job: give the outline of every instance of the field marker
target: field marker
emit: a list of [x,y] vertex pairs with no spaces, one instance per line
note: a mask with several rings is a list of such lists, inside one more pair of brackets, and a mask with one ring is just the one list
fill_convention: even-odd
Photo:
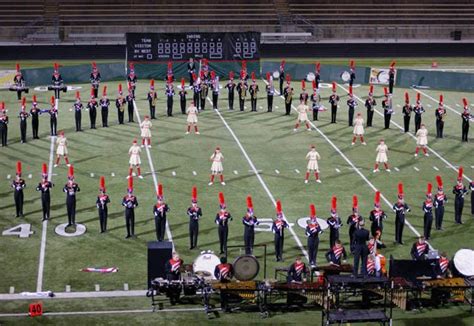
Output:
[[111,174],[112,177],[115,177],[115,173],[113,171]]
[[264,107],[260,106],[259,105],[259,109],[262,109]]
[[300,171],[297,169],[293,170],[298,174],[300,174]]
[[32,179],[32,174],[28,174],[28,179]]
[[71,286],[70,285],[66,285],[65,290],[65,292],[69,292],[67,293],[71,292]]
[[[342,172],[337,168],[335,168],[336,172],[338,173]],[[355,167],[354,170],[356,169]]]
[[9,294],[14,294],[15,292],[15,288],[12,286],[10,286],[9,290]]
[[[255,174],[257,178],[262,186],[275,207],[276,207],[276,201],[273,195],[270,191],[263,179],[259,174],[257,169],[244,148],[237,137],[234,132],[231,128],[218,110],[214,110],[221,120],[237,144],[242,153]],[[292,227],[288,228],[298,246],[305,257],[309,261],[309,256],[302,243],[298,236]],[[283,214],[283,218],[289,223],[284,213]]]
[[[147,145],[145,148],[146,154],[147,152],[148,161],[152,176],[154,184],[154,190],[155,192],[158,187],[158,181],[155,170],[150,151],[150,150]],[[167,218],[166,225],[166,231],[168,240],[172,243],[172,248],[173,252],[175,250],[175,246],[173,240],[170,228],[168,219]],[[140,126],[141,122],[141,120],[135,100],[133,100],[134,111],[138,121],[138,126]],[[173,171],[174,175],[176,175],[177,174]]]
[[171,176],[176,176],[176,172],[174,171],[173,170],[171,174],[173,175]]
[[276,106],[274,107],[277,109],[280,107]]
[[124,283],[123,286],[124,291],[129,291],[129,284],[128,283]]
[[90,177],[93,178],[94,178],[94,173],[90,173]]
[[196,171],[192,171],[192,173],[195,177],[197,175]]
[[398,167],[394,167],[395,171],[399,172],[400,171]]
[[232,172],[236,175],[238,175],[238,171],[236,170],[235,170]]
[[11,179],[11,175],[9,173],[7,176],[7,179]]
[[[360,170],[356,169],[355,165],[349,159],[319,128],[315,127],[317,126],[311,121],[308,122],[312,125],[315,130],[330,144],[351,167],[355,169],[356,173],[365,181],[374,192],[379,190],[368,180],[366,176],[361,173]],[[411,224],[406,218],[405,220],[406,225],[412,230],[415,235],[419,237],[420,234]],[[381,198],[387,205],[391,210],[392,205],[387,199],[381,192]],[[355,97],[364,104],[362,100],[356,96]],[[296,108],[292,104],[293,109],[296,111]],[[345,90],[343,87],[338,84],[337,85]],[[284,99],[284,97],[280,95],[280,97]],[[378,112],[377,110],[374,111]]]
[[276,169],[275,172],[276,174],[280,174],[280,171]]
[[471,165],[471,168],[474,169],[474,165]]
[[[42,230],[40,250],[37,281],[36,292],[42,292],[43,283],[44,263],[45,258],[46,242],[47,233],[48,219],[47,219],[42,222]],[[51,136],[50,147],[49,159],[48,170],[48,181],[52,181],[52,177],[54,154],[54,148],[55,144],[56,136]],[[59,100],[55,98],[55,108],[58,109],[59,104]]]
[[[427,149],[446,164],[452,169],[458,172],[458,168],[457,168],[438,153],[435,150],[428,146],[426,146]],[[404,130],[404,128],[392,119],[391,123],[401,130]],[[420,93],[437,102],[435,99],[424,93],[416,89],[414,90]],[[353,96],[363,104],[366,103],[359,97],[355,95]],[[410,132],[405,133],[416,140],[416,137]],[[471,182],[472,180],[464,174],[463,176],[467,181]],[[376,108],[374,110],[378,115],[383,116],[383,113],[379,112]],[[338,86],[346,92],[348,92],[346,89],[339,84],[337,84]],[[448,109],[449,107],[445,105]]]
[[438,170],[440,169],[435,166],[433,166],[433,169],[437,171],[440,171]]
[[95,284],[95,291],[98,292],[100,291],[100,285],[99,284]]
[[419,172],[420,170],[415,166],[413,167],[415,171]]

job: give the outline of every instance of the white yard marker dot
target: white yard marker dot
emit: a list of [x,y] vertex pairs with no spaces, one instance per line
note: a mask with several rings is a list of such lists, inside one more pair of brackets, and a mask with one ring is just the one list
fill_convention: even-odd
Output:
[[174,171],[173,170],[171,174],[173,175],[171,176],[176,176],[176,172]]
[[90,173],[90,177],[93,178],[94,178],[94,173]]
[[280,107],[276,106],[274,107],[277,109]]
[[98,292],[100,291],[100,285],[99,284],[95,284],[95,291]]
[[196,171],[192,171],[192,173],[195,177],[197,175]]
[[65,290],[65,292],[71,292],[71,286],[70,285],[66,285]]
[[395,171],[399,172],[400,171],[398,167],[394,167]]
[[471,168],[474,169],[474,165],[471,165]]
[[32,179],[32,174],[28,174],[28,179]]
[[9,294],[14,294],[15,292],[15,288],[12,286],[10,286],[9,290]]
[[293,170],[298,174],[300,174],[300,171],[297,169]]
[[129,291],[129,284],[128,283],[124,283],[123,286],[124,291]]
[[264,107],[260,106],[259,105],[259,109],[262,109]]
[[247,106],[244,106],[244,109],[247,109]]
[[433,169],[437,171],[440,171],[438,170],[440,169],[435,166],[433,166]]
[[112,177],[115,177],[115,173],[113,171],[111,174]]
[[335,169],[337,173],[340,173],[341,172],[340,169],[336,168]]
[[280,171],[279,170],[275,170],[275,171],[276,174],[280,174]]
[[136,177],[136,173],[134,172],[132,172],[132,176],[135,177]]
[[432,107],[431,104],[427,104],[427,106],[431,108]]
[[11,175],[9,173],[7,176],[7,179],[11,179]]
[[417,169],[416,165],[414,168],[417,172],[420,171],[418,167]]
[[236,175],[238,175],[238,171],[236,170],[235,170],[232,172]]

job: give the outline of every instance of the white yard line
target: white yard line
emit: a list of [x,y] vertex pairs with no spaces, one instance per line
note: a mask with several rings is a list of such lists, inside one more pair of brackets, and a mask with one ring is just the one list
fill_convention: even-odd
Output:
[[[147,154],[149,165],[155,188],[154,187],[154,192],[156,192],[158,188],[158,181],[155,170],[150,151],[147,145],[145,148]],[[175,248],[170,228],[168,218],[166,221],[166,231],[168,239],[172,244],[173,252]],[[136,115],[138,122],[138,126],[140,126],[141,122],[141,120],[135,100],[133,102],[134,107],[134,111]]]
[[[428,150],[441,160],[452,169],[457,172],[458,172],[458,168],[457,168],[443,157],[437,152],[433,149],[431,147],[427,146]],[[401,130],[404,130],[404,128],[393,120],[394,119],[391,119],[391,123]],[[346,92],[348,92],[348,90],[339,84],[336,85]],[[416,137],[410,132],[405,133],[416,140]],[[463,173],[463,177],[468,181],[471,182],[472,180],[464,174]],[[353,96],[363,104],[366,103],[363,101],[357,96]],[[383,113],[379,112],[376,108],[374,111],[378,114],[383,117]]]
[[[37,281],[36,292],[42,292],[43,283],[44,265],[46,245],[48,218],[42,222],[42,233],[40,251],[38,269]],[[51,136],[50,148],[48,170],[48,181],[51,181],[53,176],[52,171],[53,169],[54,151],[56,136]],[[59,100],[57,98],[55,101],[56,110],[59,104]]]
[[[436,103],[439,103],[439,100],[437,100],[426,93],[414,88],[413,89],[413,90],[421,94],[430,99]],[[445,107],[455,113],[461,116],[461,113],[450,107],[449,105],[445,104],[444,103],[444,107]],[[430,107],[432,107],[429,104],[427,105]],[[457,103],[456,105],[458,105]]]
[[[352,162],[348,158],[330,139],[318,128],[316,126],[312,121],[308,120],[311,126],[332,146],[334,150],[340,154],[340,155],[353,169],[369,186],[374,192],[379,190],[368,180],[366,176],[361,173]],[[411,224],[406,218],[405,220],[406,225],[412,230],[415,235],[419,237],[420,234]],[[381,191],[381,199],[386,203],[390,210],[392,209],[392,205],[383,194]],[[292,104],[293,110],[297,109]],[[284,99],[282,95],[279,96]]]
[[[259,174],[257,169],[245,150],[240,141],[226,121],[222,115],[218,110],[214,110],[221,120],[237,144],[242,153],[246,159],[251,168],[254,173],[270,199],[276,208],[276,201],[273,195],[270,191],[263,179]],[[289,230],[298,246],[307,260],[309,260],[309,256],[302,243],[292,226]],[[284,213],[283,214],[283,218],[289,223]],[[207,99],[211,102],[209,98]]]

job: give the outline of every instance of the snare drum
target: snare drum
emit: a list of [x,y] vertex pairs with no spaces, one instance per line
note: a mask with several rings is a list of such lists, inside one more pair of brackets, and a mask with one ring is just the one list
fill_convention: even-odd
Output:
[[209,280],[216,279],[214,275],[214,271],[216,266],[221,263],[219,257],[212,253],[207,253],[205,252],[198,256],[194,261],[193,266],[193,270],[196,275],[205,279]]

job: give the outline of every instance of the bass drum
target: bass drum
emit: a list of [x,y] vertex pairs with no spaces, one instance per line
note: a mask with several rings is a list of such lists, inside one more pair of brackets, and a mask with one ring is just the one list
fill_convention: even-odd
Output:
[[258,275],[259,271],[259,263],[255,256],[251,255],[244,255],[239,257],[235,260],[233,264],[234,274],[235,278],[240,281],[249,281],[254,279]]
[[205,252],[200,255],[194,260],[193,267],[194,274],[207,280],[215,280],[214,272],[215,268],[220,262],[219,257],[212,253],[207,253]]
[[456,252],[456,253],[453,260],[454,262],[454,266],[458,272],[466,277],[470,277],[474,276],[474,250],[468,249],[461,249]]

